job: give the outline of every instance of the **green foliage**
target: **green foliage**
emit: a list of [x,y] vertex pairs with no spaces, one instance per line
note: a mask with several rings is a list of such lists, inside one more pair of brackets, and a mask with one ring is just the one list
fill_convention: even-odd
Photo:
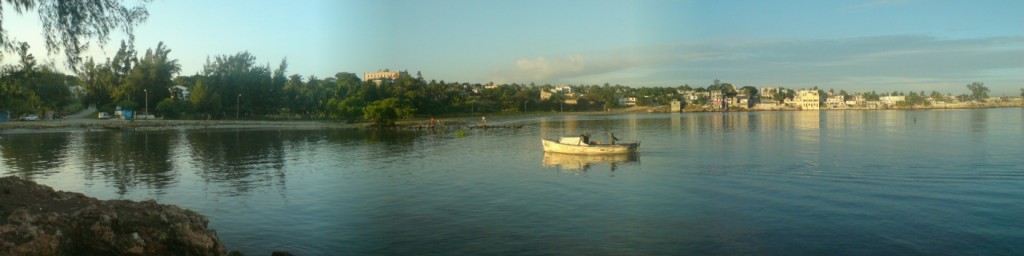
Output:
[[[118,0],[63,1],[49,0],[9,0],[0,2],[0,11],[5,3],[13,6],[15,11],[19,13],[37,10],[43,29],[46,47],[51,52],[64,51],[67,63],[72,69],[78,69],[77,65],[82,61],[80,54],[90,46],[89,41],[94,37],[101,44],[105,44],[115,29],[124,31],[131,42],[133,38],[133,27],[148,19],[148,12],[144,6],[145,0],[134,6],[125,6]],[[0,44],[6,48],[19,44],[13,37],[9,37],[4,29],[0,26]]]
[[140,104],[130,100],[123,100],[116,105],[120,106],[123,109],[132,110],[136,110]]
[[64,109],[73,99],[68,86],[75,83],[75,78],[60,73],[49,66],[38,66],[33,55],[28,53],[29,46],[23,42],[18,49],[19,59],[19,65],[8,65],[0,69],[0,110],[12,110],[15,114],[22,113],[41,113],[45,111],[59,111]]
[[990,90],[986,86],[985,88],[984,83],[978,82],[973,82],[965,86],[971,91],[971,98],[978,101],[984,101],[988,96],[987,94]]
[[911,106],[928,106],[932,104],[926,99],[925,94],[919,94],[912,91],[906,94],[906,98],[905,101],[899,102],[896,105],[904,107]]
[[402,118],[410,118],[415,110],[408,102],[395,98],[388,98],[386,99],[372,102],[363,109],[365,119],[372,121],[377,127],[394,126],[395,120]]
[[148,106],[141,106],[140,109],[153,108],[157,102],[170,97],[170,91],[168,90],[172,85],[172,78],[180,72],[180,66],[175,59],[169,59],[170,50],[161,41],[155,50],[151,49],[147,50],[144,56],[137,62],[124,79],[125,84],[121,89],[121,95],[129,99],[135,99],[135,101],[147,104],[144,98],[149,97]]
[[177,119],[181,117],[185,113],[189,111],[189,105],[183,101],[175,100],[171,98],[166,98],[156,105],[156,109],[158,113],[162,114],[164,117],[172,119]]

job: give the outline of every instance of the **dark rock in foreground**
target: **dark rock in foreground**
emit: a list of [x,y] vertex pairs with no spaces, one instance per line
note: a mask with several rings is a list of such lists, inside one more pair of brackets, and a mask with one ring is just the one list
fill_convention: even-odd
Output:
[[80,193],[58,192],[49,187],[16,177],[0,177],[0,255],[225,255],[225,249],[214,230],[207,229],[208,220],[202,215],[176,206],[159,204],[152,200],[137,202],[126,200],[116,200],[104,201],[88,197]]

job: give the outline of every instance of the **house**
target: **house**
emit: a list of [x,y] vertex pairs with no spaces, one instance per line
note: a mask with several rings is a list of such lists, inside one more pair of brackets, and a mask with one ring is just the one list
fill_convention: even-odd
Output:
[[781,88],[775,87],[762,87],[761,89],[760,87],[758,94],[763,96],[766,97],[771,98],[776,94],[780,93],[781,92]]
[[878,98],[880,102],[885,105],[894,105],[898,103],[898,102],[902,102],[906,100],[906,96],[882,96]]
[[624,98],[619,98],[618,103],[623,106],[636,106],[637,98],[635,97],[622,97]]
[[171,98],[174,99],[188,101],[190,98],[190,93],[188,88],[184,86],[180,85],[174,85],[168,89],[170,92]]
[[846,98],[842,95],[831,95],[827,97],[824,104],[830,108],[843,108],[847,107],[845,99]]
[[714,108],[724,108],[725,104],[724,95],[722,91],[720,90],[711,90],[708,92],[709,98],[708,103]]
[[540,93],[540,99],[541,101],[550,99],[553,95],[553,93],[546,90],[541,90]]
[[798,90],[795,94],[794,100],[790,102],[803,110],[819,110],[822,102],[820,94],[818,90]]

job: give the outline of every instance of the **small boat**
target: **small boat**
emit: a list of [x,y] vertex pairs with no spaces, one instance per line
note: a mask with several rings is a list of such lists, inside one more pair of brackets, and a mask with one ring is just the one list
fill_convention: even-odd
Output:
[[622,154],[633,153],[637,152],[639,146],[639,142],[620,144],[609,144],[591,143],[585,142],[582,137],[562,137],[558,140],[546,139],[542,139],[543,151],[548,152],[583,155],[599,155]]

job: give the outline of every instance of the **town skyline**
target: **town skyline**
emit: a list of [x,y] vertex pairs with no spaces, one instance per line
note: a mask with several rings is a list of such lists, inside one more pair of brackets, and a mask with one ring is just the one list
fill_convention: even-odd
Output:
[[[155,1],[149,4],[150,18],[135,29],[135,49],[142,51],[164,41],[182,66],[180,75],[187,76],[200,72],[208,57],[248,51],[257,57],[257,63],[274,65],[287,57],[290,73],[327,77],[339,72],[361,73],[386,68],[422,73],[431,79],[477,83],[564,84],[620,84],[635,87],[671,87],[685,84],[702,85],[718,77],[735,84],[760,87],[831,88],[858,91],[930,91],[959,92],[970,82],[983,80],[995,96],[1016,96],[1024,81],[1024,19],[1015,12],[1024,8],[1020,1],[991,1],[976,3],[879,0],[875,1],[832,1],[811,3],[676,1],[641,1],[637,2],[587,1],[480,3],[468,1],[340,1],[309,2],[299,5],[285,1],[264,1],[251,5],[189,1]],[[31,44],[34,55],[43,60],[53,59],[56,66],[62,66],[60,54],[47,54],[39,36],[39,20],[32,11],[20,15],[5,9],[8,33]],[[95,44],[86,55],[101,60],[114,56],[121,37],[118,33],[101,49]],[[17,60],[8,52],[4,64]]]

